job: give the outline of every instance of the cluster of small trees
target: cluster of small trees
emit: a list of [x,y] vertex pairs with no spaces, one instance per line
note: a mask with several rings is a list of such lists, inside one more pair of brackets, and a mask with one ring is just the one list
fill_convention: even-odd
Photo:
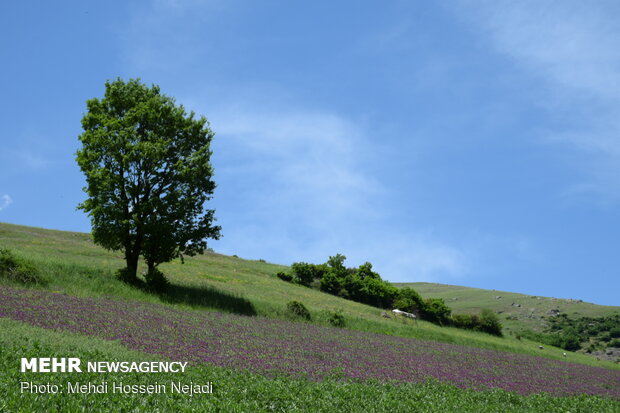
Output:
[[496,315],[490,311],[484,311],[479,315],[452,315],[451,310],[441,298],[430,298],[424,299],[413,289],[407,287],[400,289],[382,279],[380,275],[372,269],[372,264],[367,262],[356,268],[346,267],[344,263],[346,259],[344,255],[338,254],[329,258],[325,264],[313,264],[302,262],[292,263],[290,273],[280,272],[275,275],[286,281],[317,289],[347,299],[381,308],[395,308],[415,314],[425,320],[441,325],[452,325],[457,327],[481,331],[501,336],[501,325]]
[[498,317],[494,312],[489,309],[482,309],[479,315],[473,314],[456,314],[452,316],[452,323],[455,327],[469,329],[484,332],[498,336],[502,336],[502,327]]
[[568,350],[573,351],[581,349],[583,344],[587,343],[584,348],[586,352],[590,352],[604,349],[608,347],[620,347],[620,314],[613,314],[601,317],[589,317],[569,318],[564,312],[558,315],[546,318],[549,325],[547,329],[541,333],[526,331],[520,332],[524,337],[536,340],[541,342]]
[[317,288],[333,295],[382,308],[390,308],[400,291],[388,282],[381,279],[380,275],[372,270],[372,264],[368,262],[356,268],[347,268],[344,264],[346,256],[338,254],[329,258],[325,264],[314,264],[298,262],[292,264],[290,273],[277,273],[281,279],[309,287]]

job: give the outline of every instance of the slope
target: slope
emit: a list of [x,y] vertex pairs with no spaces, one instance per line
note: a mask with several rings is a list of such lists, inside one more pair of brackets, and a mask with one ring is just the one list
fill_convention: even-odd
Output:
[[[280,319],[290,319],[285,304],[291,300],[302,301],[311,310],[313,323],[327,325],[330,312],[342,310],[349,329],[444,342],[461,345],[535,355],[564,360],[561,349],[548,348],[540,352],[537,343],[526,340],[517,340],[511,337],[499,338],[480,333],[436,326],[422,321],[415,322],[400,318],[383,319],[379,309],[349,301],[314,290],[284,282],[273,274],[288,267],[211,253],[187,259],[184,265],[177,261],[161,266],[162,271],[169,277],[174,287],[168,294],[160,295],[128,286],[116,280],[113,273],[124,265],[120,254],[105,251],[92,243],[88,234],[48,230],[0,223],[0,248],[8,248],[34,264],[50,280],[46,286],[35,286],[31,288],[44,289],[79,297],[113,297],[117,299],[158,303],[177,308],[200,310],[219,310],[234,313]],[[576,354],[570,354],[570,361],[617,369],[616,365]]]
[[545,318],[564,313],[571,317],[601,317],[620,312],[620,306],[604,306],[586,302],[578,299],[566,299],[528,295],[516,293],[451,285],[421,282],[401,283],[394,284],[400,287],[410,287],[416,290],[424,297],[436,297],[444,299],[449,306],[457,313],[476,313],[482,308],[488,308],[499,314],[506,331],[519,331],[525,329],[540,331],[546,326]]

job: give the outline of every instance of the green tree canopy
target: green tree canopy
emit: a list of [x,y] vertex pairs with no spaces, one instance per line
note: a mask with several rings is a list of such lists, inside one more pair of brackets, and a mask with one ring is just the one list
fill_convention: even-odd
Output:
[[84,189],[89,197],[77,207],[90,215],[94,241],[106,249],[124,251],[128,277],[135,280],[139,257],[143,256],[151,271],[159,264],[186,255],[192,256],[205,250],[207,238],[219,239],[220,227],[214,225],[214,210],[205,208],[205,202],[211,199],[215,186],[212,175],[210,143],[214,135],[205,116],[197,118],[193,112],[187,113],[182,105],[176,105],[175,100],[161,93],[158,85],[148,87],[136,79],[125,81],[118,79],[105,84],[105,94],[102,99],[94,98],[87,101],[87,111],[82,120],[83,133],[79,136],[82,146],[77,152],[77,162],[86,176],[87,185]]

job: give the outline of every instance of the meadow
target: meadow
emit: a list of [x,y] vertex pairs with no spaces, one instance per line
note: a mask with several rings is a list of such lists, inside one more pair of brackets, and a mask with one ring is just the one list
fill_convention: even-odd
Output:
[[334,376],[350,379],[407,382],[421,382],[430,377],[465,388],[500,388],[526,395],[543,392],[560,397],[584,393],[620,398],[620,372],[592,366],[432,341],[398,337],[258,317],[254,318],[218,312],[200,312],[188,310],[172,310],[162,305],[147,303],[120,301],[109,298],[81,298],[57,293],[0,286],[0,316],[57,331],[66,331],[118,341],[128,348],[177,360],[211,364],[271,375],[275,373],[318,380]]
[[[0,224],[0,248],[7,248],[36,267],[48,282],[25,287],[7,280],[0,280],[0,320],[3,330],[0,357],[2,365],[0,411],[80,411],[85,405],[97,410],[111,403],[128,411],[183,411],[198,407],[208,410],[249,411],[394,411],[617,411],[620,407],[620,368],[615,364],[573,353],[564,358],[562,350],[546,346],[541,350],[535,342],[508,336],[503,338],[398,318],[382,318],[381,310],[279,280],[274,274],[287,266],[211,253],[160,266],[174,286],[164,295],[125,285],[114,278],[113,272],[124,264],[120,256],[93,245],[88,235]],[[127,360],[181,359],[191,361],[192,369],[177,380],[200,382],[207,379],[214,383],[214,394],[191,398],[150,395],[140,398],[129,395],[84,395],[36,397],[17,393],[15,383],[30,374],[17,371],[20,354],[35,356],[76,356],[86,359]],[[143,381],[145,376],[105,375],[88,376],[56,373],[53,380],[107,381]],[[310,309],[312,321],[296,320],[285,308],[290,299],[302,302]],[[329,327],[329,314],[341,310],[346,322],[346,328]],[[149,382],[173,379],[149,375]]]
[[111,410],[129,412],[191,412],[195,411],[216,412],[331,412],[335,411],[358,412],[511,412],[617,412],[619,403],[611,398],[587,395],[556,397],[544,393],[525,396],[499,389],[478,391],[459,388],[453,385],[433,380],[417,383],[397,383],[373,381],[355,381],[332,378],[317,381],[287,377],[271,377],[205,363],[191,366],[186,373],[154,373],[147,376],[134,373],[55,373],[52,380],[56,383],[99,383],[147,384],[180,381],[184,383],[213,382],[213,394],[189,396],[180,394],[35,394],[19,392],[19,382],[26,381],[42,384],[50,381],[49,376],[43,379],[34,373],[19,373],[18,358],[44,355],[51,357],[78,357],[83,360],[132,361],[156,361],[159,357],[131,350],[117,342],[66,332],[59,332],[32,326],[0,317],[0,327],[4,333],[0,337],[0,412],[94,412]]
[[620,312],[620,306],[606,306],[585,302],[576,298],[555,298],[492,290],[451,285],[421,282],[413,283],[396,283],[397,286],[413,288],[424,296],[431,296],[444,299],[455,312],[470,313],[475,313],[482,308],[488,308],[498,313],[504,326],[507,331],[518,331],[524,329],[539,331],[545,326],[544,319],[557,311],[572,317],[601,317]]
[[[128,286],[114,278],[113,273],[124,265],[121,254],[108,252],[93,244],[88,234],[58,231],[0,223],[0,248],[7,248],[34,263],[49,280],[46,286],[32,286],[81,297],[94,297],[111,296],[125,299],[167,304],[174,307],[218,311],[280,319],[291,319],[285,303],[293,300],[302,302],[311,312],[313,323],[328,326],[330,313],[340,310],[344,314],[347,328],[389,335],[439,341],[448,343],[534,355],[564,360],[563,350],[550,347],[541,352],[538,343],[524,339],[519,340],[509,335],[503,338],[455,328],[437,326],[423,321],[414,322],[401,317],[383,318],[379,309],[285,282],[273,275],[277,272],[285,270],[289,267],[256,260],[250,260],[208,252],[203,255],[186,259],[183,265],[179,260],[159,266],[174,285],[167,294],[157,294]],[[570,354],[570,361],[609,368],[620,368],[614,364],[579,354]]]

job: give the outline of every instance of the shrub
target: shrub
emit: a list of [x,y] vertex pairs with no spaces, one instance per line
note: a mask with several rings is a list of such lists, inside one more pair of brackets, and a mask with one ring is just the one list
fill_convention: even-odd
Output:
[[277,274],[276,272],[276,276],[282,280],[288,282],[292,282],[293,280],[293,276],[287,273],[282,272],[278,272]]
[[341,328],[345,327],[346,323],[342,310],[339,310],[332,312],[329,314],[328,321],[330,325]]
[[422,313],[423,318],[427,320],[441,325],[445,324],[449,324],[450,320],[451,310],[445,303],[443,299],[439,298],[428,298],[424,303],[424,307]]
[[609,347],[615,347],[620,348],[620,339],[616,339],[618,338],[611,340],[608,344]]
[[455,327],[459,328],[468,329],[472,329],[474,325],[474,323],[470,314],[456,314],[452,315],[452,322]]
[[156,268],[148,270],[144,275],[147,286],[151,289],[157,292],[164,292],[169,288],[169,283],[165,276],[161,271]]
[[42,276],[40,274],[38,268],[28,261],[16,256],[9,249],[0,249],[0,277],[23,284],[46,284],[47,280]]
[[404,311],[414,313],[420,313],[424,306],[424,302],[422,298],[416,290],[406,287],[399,290],[398,295],[394,301],[393,306]]
[[367,262],[361,265],[360,265],[356,271],[357,276],[361,279],[370,278],[378,279],[380,280],[381,278],[379,274],[373,271],[372,270],[372,264],[369,262]]
[[[503,335],[501,330],[502,328],[501,324],[497,315],[488,309],[482,309],[480,315],[470,314],[452,314],[451,321],[454,327],[484,332],[501,337]],[[519,334],[517,338],[518,339],[522,338]]]
[[291,269],[294,276],[294,280],[298,283],[305,286],[309,286],[316,279],[320,279],[322,276],[322,269],[317,265],[301,262],[296,262],[291,265]]
[[324,274],[320,281],[320,290],[334,295],[338,295],[343,296],[339,293],[343,290],[343,280],[338,277],[334,272],[330,271]]
[[302,318],[308,320],[312,319],[310,313],[308,310],[301,302],[297,301],[289,301],[287,304],[287,309],[289,313],[296,318]]
[[575,351],[580,349],[581,348],[579,338],[575,335],[565,335],[562,339],[561,344],[560,346],[564,349],[571,351]]
[[362,296],[360,301],[380,308],[388,308],[392,306],[394,299],[398,296],[399,290],[388,282],[375,278],[368,277],[361,280],[362,288],[361,292]]
[[345,270],[344,261],[346,260],[346,256],[343,255],[339,253],[334,256],[330,256],[328,259],[326,264],[331,268],[338,270]]
[[482,309],[480,315],[479,322],[480,330],[485,332],[491,334],[502,337],[502,326],[497,316],[494,312],[489,309]]
[[579,335],[575,329],[570,327],[557,334],[553,335],[548,342],[552,345],[562,348],[566,350],[573,351],[577,350],[581,348]]
[[615,327],[611,329],[610,329],[609,333],[610,337],[615,338],[620,338],[620,327]]

